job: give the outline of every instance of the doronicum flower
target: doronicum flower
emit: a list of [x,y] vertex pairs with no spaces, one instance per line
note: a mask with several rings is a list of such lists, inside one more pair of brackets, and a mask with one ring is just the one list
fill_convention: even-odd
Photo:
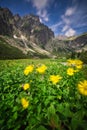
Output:
[[68,68],[67,70],[67,74],[70,76],[74,75],[75,70],[72,68]]
[[78,87],[79,92],[84,95],[87,96],[87,80],[82,81],[84,82],[81,81],[79,82]]
[[83,62],[81,60],[77,59],[73,60],[74,59],[71,59],[67,60],[67,62],[69,66],[73,66],[77,68],[77,69],[81,69],[82,68]]
[[50,80],[53,84],[57,84],[60,80],[62,77],[59,75],[50,75]]
[[67,62],[68,65],[71,66],[75,66],[75,60],[72,59],[68,59]]
[[30,65],[26,67],[24,71],[24,74],[27,75],[33,71],[34,67],[33,65]]
[[77,69],[81,69],[82,67],[82,65],[77,65],[76,67]]
[[39,67],[35,70],[39,73],[42,74],[44,74],[47,68],[45,65],[43,65]]
[[26,90],[29,88],[30,88],[30,84],[26,83],[25,85],[24,83],[23,89]]
[[77,65],[82,65],[83,63],[81,60],[77,59],[75,61],[76,66]]
[[24,98],[22,98],[21,101],[21,103],[24,109],[28,108],[29,104],[29,102]]

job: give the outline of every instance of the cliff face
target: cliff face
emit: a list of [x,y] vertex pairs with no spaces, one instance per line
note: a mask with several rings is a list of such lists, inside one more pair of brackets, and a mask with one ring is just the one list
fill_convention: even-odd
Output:
[[[20,18],[19,14],[13,15],[11,11],[7,8],[1,8],[0,6],[0,38],[3,49],[5,47],[4,44],[8,44],[13,47],[15,47],[23,52],[23,54],[24,54],[30,57],[52,57],[52,56],[49,52],[44,49],[46,47],[44,47],[47,43],[50,40],[54,37],[54,33],[45,25],[41,23],[38,16],[31,14],[21,17]],[[2,42],[2,39],[4,39],[4,42]],[[14,48],[13,49],[14,51]],[[3,55],[2,56],[3,58]]]
[[52,29],[50,29],[46,26],[44,24],[40,23],[39,17],[34,15],[28,15],[21,18],[22,19],[17,19],[16,24],[19,30],[31,41],[37,43],[35,44],[39,44],[43,46],[45,45],[43,44],[45,44],[51,39],[54,37],[54,33],[50,30]]
[[7,8],[1,8],[0,6],[0,35],[5,35],[12,36],[13,34],[13,24],[12,26],[13,15],[9,9]]
[[13,16],[12,12],[7,8],[0,8],[0,35],[5,35],[12,36],[17,35],[15,36],[20,37],[21,34],[27,37],[29,41],[30,39],[31,41],[37,43],[35,44],[40,44],[42,47],[44,43],[45,44],[51,39],[54,37],[54,33],[46,26],[44,24],[40,23],[39,17],[32,14],[24,16],[25,17],[20,17],[18,14]]
[[85,54],[85,51],[87,56],[87,33],[84,33],[84,34],[74,37],[67,38],[66,36],[66,38],[62,38],[62,39],[59,37],[54,38],[49,42],[46,44],[45,49],[50,51],[52,53],[58,56],[63,57],[61,56],[66,56],[70,57],[71,56],[72,57],[76,55],[76,56],[80,55],[78,56],[82,55],[80,54],[84,52]]
[[[57,56],[61,57],[64,56],[70,56],[75,53],[80,53],[84,51],[87,51],[87,33],[81,35],[77,37],[78,36],[68,38],[64,36],[60,35],[55,38],[54,39],[54,34],[51,29],[50,29],[45,25],[41,23],[38,16],[31,14],[21,17],[18,14],[14,15],[12,13],[8,8],[1,8],[0,6],[0,37],[3,49],[5,47],[4,44],[8,44],[13,47],[15,47],[23,52],[24,55],[27,55],[31,57],[51,57],[55,58]],[[4,42],[2,42],[3,40],[1,39],[4,39]]]

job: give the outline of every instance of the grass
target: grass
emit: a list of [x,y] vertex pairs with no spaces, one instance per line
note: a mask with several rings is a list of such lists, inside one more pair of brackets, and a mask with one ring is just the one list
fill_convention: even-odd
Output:
[[0,59],[14,59],[27,58],[27,56],[23,54],[23,52],[17,48],[12,46],[5,41],[5,39],[0,37]]
[[[0,126],[1,130],[55,130],[80,130],[78,129],[86,130],[87,126],[87,96],[83,95],[86,93],[81,94],[78,88],[78,84],[82,81],[82,87],[84,90],[84,80],[86,80],[87,82],[87,66],[83,66],[83,68],[79,70],[74,72],[71,76],[67,74],[67,70],[71,67],[66,65],[61,64],[61,62],[66,62],[66,59],[55,59],[57,60],[51,59],[42,59],[44,60],[39,59],[33,60],[35,59],[22,59],[20,60],[1,60],[0,63],[0,97],[1,101],[0,110],[1,117],[0,122]],[[33,65],[33,70],[29,70],[29,74],[25,73],[24,75],[24,70],[28,71],[26,67],[30,65],[30,66]],[[42,64],[43,64],[47,67],[43,67],[43,72],[41,69]],[[74,69],[77,70],[75,66],[70,66]],[[58,79],[58,76],[62,78]],[[32,68],[27,68],[30,69]]]

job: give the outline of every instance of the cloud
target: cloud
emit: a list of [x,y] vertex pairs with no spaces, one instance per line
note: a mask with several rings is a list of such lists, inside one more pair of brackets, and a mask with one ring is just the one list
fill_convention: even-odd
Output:
[[68,6],[65,10],[65,11],[60,17],[60,21],[57,23],[56,23],[52,26],[51,27],[54,32],[55,30],[55,33],[57,33],[65,35],[69,37],[70,36],[74,36],[74,35],[79,33],[81,29],[82,31],[87,30],[87,1],[82,0],[84,1],[78,0],[79,1],[75,0],[72,0],[71,6]]
[[[69,7],[65,10],[65,12],[61,17],[62,20],[63,22],[64,27],[63,25],[61,32],[65,34],[63,35],[69,36],[67,37],[71,36],[74,36],[76,34],[76,30],[74,30],[72,26],[73,24],[73,19],[72,19],[75,14],[77,6],[76,8],[76,4],[75,6]],[[74,18],[74,20],[75,20],[75,19]]]
[[70,36],[74,36],[76,34],[76,30],[75,29],[74,30],[72,26],[73,22],[75,19],[73,21],[72,17],[74,16],[76,10],[76,6],[77,5],[66,8],[65,13],[60,16],[60,21],[59,22],[54,24],[54,25],[51,26],[51,28],[55,33],[58,32],[61,34],[65,35],[69,37]]
[[74,36],[76,33],[76,31],[74,29],[70,28],[65,32],[65,36],[70,37],[70,36]]
[[69,25],[71,22],[70,18],[65,16],[65,14],[61,16],[62,20],[64,23]]
[[70,16],[74,14],[76,9],[76,7],[70,7],[69,9],[68,7],[65,13],[65,16]]
[[40,18],[41,22],[45,21],[48,22],[49,20],[49,15],[47,11],[48,7],[49,7],[53,0],[49,1],[51,0],[28,0],[26,1],[31,2],[33,7],[35,7],[37,12],[36,13]]
[[33,6],[37,8],[37,10],[41,10],[45,8],[49,5],[49,0],[41,0],[43,1],[39,0],[32,0],[32,2]]
[[62,32],[64,32],[68,30],[70,28],[68,27],[70,26],[66,25],[62,28]]
[[46,9],[42,10],[40,10],[37,12],[37,16],[38,15],[41,17],[39,18],[43,20],[41,21],[45,20],[43,21],[49,21],[49,16]]
[[58,29],[58,26],[59,28],[62,24],[62,22],[59,22],[55,24],[50,27],[55,33]]

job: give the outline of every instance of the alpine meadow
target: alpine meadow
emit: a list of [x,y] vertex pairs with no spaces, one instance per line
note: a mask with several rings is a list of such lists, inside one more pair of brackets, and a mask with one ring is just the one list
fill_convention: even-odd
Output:
[[35,0],[20,0],[22,1],[14,0],[0,0],[0,130],[87,130],[87,1],[85,0]]

